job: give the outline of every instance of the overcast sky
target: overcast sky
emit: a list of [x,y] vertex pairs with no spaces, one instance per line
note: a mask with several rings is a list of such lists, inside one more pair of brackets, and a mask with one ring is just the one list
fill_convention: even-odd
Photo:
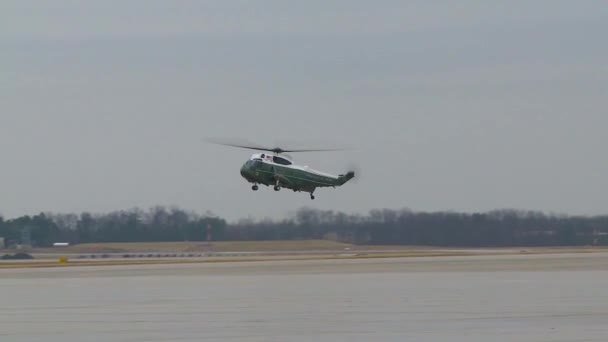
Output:
[[[218,1],[4,1],[0,5],[0,213],[7,218],[42,212],[99,212],[167,204],[203,213],[208,210],[233,221],[239,218],[283,218],[303,206],[364,214],[374,208],[409,208],[416,210],[484,211],[500,208],[518,208],[572,214],[608,214],[608,43],[608,6],[605,1]],[[288,147],[350,146],[356,149],[345,152],[293,154],[296,162],[337,174],[355,164],[358,168],[357,181],[336,189],[319,189],[313,202],[306,194],[263,187],[254,193],[238,171],[252,151],[206,144],[204,137],[242,138],[259,144],[292,143]]]

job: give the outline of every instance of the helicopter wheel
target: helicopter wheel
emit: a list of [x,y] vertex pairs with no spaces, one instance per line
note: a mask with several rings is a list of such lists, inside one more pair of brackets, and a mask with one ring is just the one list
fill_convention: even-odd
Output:
[[277,191],[281,190],[280,189],[280,186],[276,185],[275,187],[274,185],[274,190]]
[[312,201],[313,199],[314,201],[315,197],[311,192],[310,197]]
[[258,190],[258,186],[257,185],[253,185],[252,188],[253,191],[257,191]]

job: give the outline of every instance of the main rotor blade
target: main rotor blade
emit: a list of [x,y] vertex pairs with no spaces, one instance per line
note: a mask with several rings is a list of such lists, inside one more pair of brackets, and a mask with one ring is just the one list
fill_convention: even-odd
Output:
[[229,146],[248,149],[261,150],[272,150],[271,148],[263,147],[265,146],[256,145],[248,143],[237,143],[225,142],[221,141],[218,139],[203,139],[208,142],[219,145]]
[[315,152],[334,151],[341,151],[346,149],[338,148],[334,148],[336,149],[293,149],[281,150],[284,152]]
[[218,140],[204,139],[208,142],[220,145],[229,146],[247,149],[266,151],[277,153],[294,152],[312,152],[335,151],[345,150],[343,149],[283,149],[279,147],[270,148],[263,146],[251,144],[241,144],[216,141]]
[[220,145],[236,147],[241,148],[257,150],[261,150],[268,151],[273,150],[268,148],[262,147],[250,146],[234,144],[219,143],[215,143],[219,145]]

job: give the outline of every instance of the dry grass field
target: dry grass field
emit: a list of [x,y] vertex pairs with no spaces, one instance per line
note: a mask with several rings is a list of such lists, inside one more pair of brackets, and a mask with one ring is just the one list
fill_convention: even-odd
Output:
[[326,240],[287,240],[285,241],[225,241],[208,243],[204,242],[144,242],[122,243],[95,243],[79,244],[66,247],[38,248],[15,250],[2,250],[0,253],[14,253],[18,252],[35,253],[79,254],[94,253],[194,253],[217,252],[307,252],[316,251],[320,252],[351,251],[406,252],[441,251],[453,253],[487,252],[492,254],[501,253],[535,253],[591,252],[606,250],[601,247],[560,247],[504,248],[447,248],[427,246],[377,245],[356,245]]
[[352,249],[368,249],[367,246],[358,246],[326,240],[302,240],[292,241],[236,241],[214,242],[210,243],[204,242],[145,242],[123,243],[95,243],[81,244],[64,247],[24,249],[20,251],[35,253],[137,253],[157,252],[164,253],[170,252],[177,253],[212,252],[270,252],[274,251],[278,252],[285,251],[322,251]]
[[[38,248],[27,250],[2,250],[0,254],[26,252],[36,256],[35,260],[0,260],[0,268],[87,266],[152,264],[232,262],[241,261],[339,259],[454,256],[491,255],[537,254],[582,253],[608,252],[607,248],[597,247],[506,248],[444,248],[420,246],[379,246],[355,245],[325,240],[289,241],[238,241],[216,242],[209,244],[205,242],[95,243],[52,248]],[[58,262],[61,257],[69,257],[69,261],[65,263]],[[158,254],[156,258],[141,258],[152,253]],[[98,255],[95,259],[79,257],[84,256]],[[120,254],[132,254],[127,258]],[[195,258],[185,256],[199,254]],[[201,252],[206,256],[200,257]]]

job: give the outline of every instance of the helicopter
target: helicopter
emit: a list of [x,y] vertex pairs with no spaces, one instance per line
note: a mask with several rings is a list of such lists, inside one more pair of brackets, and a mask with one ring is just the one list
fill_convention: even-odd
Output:
[[285,149],[278,147],[271,148],[260,146],[226,143],[220,143],[212,141],[212,143],[240,148],[262,151],[251,155],[249,159],[241,166],[240,171],[241,176],[248,182],[254,184],[250,187],[254,191],[259,190],[259,185],[272,186],[275,191],[279,191],[283,188],[290,189],[296,192],[309,192],[311,200],[315,199],[314,193],[317,188],[328,187],[336,188],[343,185],[355,176],[355,171],[349,171],[343,174],[336,175],[312,169],[307,166],[294,164],[293,159],[286,153],[303,152],[335,151],[341,149]]

